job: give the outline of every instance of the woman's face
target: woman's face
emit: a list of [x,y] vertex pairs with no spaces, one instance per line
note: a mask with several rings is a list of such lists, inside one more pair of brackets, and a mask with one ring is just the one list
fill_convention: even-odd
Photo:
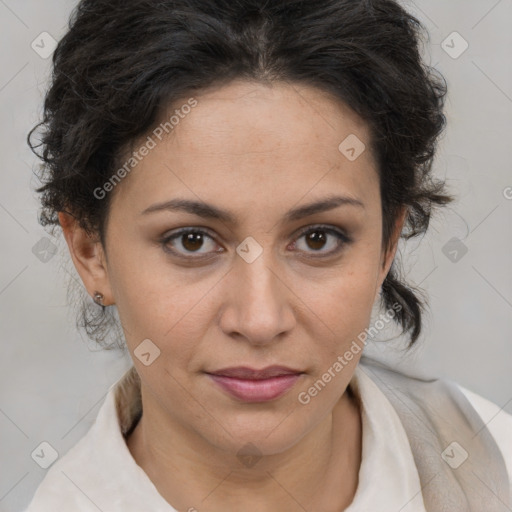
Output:
[[[180,120],[163,140],[150,133],[156,143],[130,172],[115,188],[106,233],[106,279],[100,290],[116,304],[134,362],[142,382],[147,407],[222,450],[235,453],[249,441],[263,453],[277,453],[293,445],[327,416],[343,394],[361,355],[352,349],[353,359],[333,369],[357,338],[369,323],[372,306],[392,259],[381,252],[381,205],[376,165],[368,147],[369,133],[364,123],[350,110],[314,88],[276,84],[272,87],[239,81],[194,97],[198,104],[190,109],[178,104],[165,115],[167,121],[177,108]],[[209,374],[230,367],[265,368],[272,365],[285,366],[301,373],[298,377],[274,379],[274,385],[257,383],[232,394]],[[331,368],[331,380],[316,393],[307,392]],[[305,206],[333,200],[330,208]],[[189,206],[172,208],[170,202],[187,201]],[[179,232],[185,227],[193,232],[187,237]],[[283,391],[279,384],[286,381],[289,387]],[[149,141],[145,136],[135,149]]]

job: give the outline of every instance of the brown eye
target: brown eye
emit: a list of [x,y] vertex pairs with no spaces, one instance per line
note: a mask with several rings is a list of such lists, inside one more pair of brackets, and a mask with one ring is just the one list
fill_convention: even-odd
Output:
[[[340,231],[334,229],[321,226],[317,226],[309,229],[301,233],[294,245],[298,249],[302,252],[309,253],[318,253],[319,257],[333,255],[337,253],[346,245],[351,242],[350,238]],[[299,242],[303,239],[304,243]]]
[[[161,243],[165,251],[186,258],[196,258],[209,255],[220,251],[216,249],[218,246],[210,235],[206,231],[196,228],[188,228],[179,231],[162,239]],[[188,256],[188,254],[195,254],[199,256]]]

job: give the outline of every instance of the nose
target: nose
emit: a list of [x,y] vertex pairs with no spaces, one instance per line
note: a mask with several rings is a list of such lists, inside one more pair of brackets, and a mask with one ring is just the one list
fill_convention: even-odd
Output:
[[272,260],[271,256],[264,251],[257,259],[249,263],[238,256],[233,268],[226,278],[224,299],[220,323],[223,332],[232,337],[237,337],[255,345],[266,345],[271,344],[284,337],[286,333],[292,330],[296,322],[293,304],[295,295],[287,282],[284,270]]

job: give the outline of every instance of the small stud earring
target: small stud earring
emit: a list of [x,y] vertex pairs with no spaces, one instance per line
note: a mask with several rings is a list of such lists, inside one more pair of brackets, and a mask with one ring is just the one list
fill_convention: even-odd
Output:
[[103,294],[102,294],[99,292],[95,291],[93,299],[95,303],[101,306],[104,306],[103,302],[104,298]]

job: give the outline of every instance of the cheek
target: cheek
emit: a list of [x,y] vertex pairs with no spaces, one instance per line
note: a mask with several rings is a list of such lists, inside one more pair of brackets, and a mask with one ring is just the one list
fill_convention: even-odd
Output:
[[317,294],[310,291],[307,302],[310,309],[321,320],[319,324],[323,329],[328,339],[332,340],[331,346],[336,349],[348,343],[367,327],[371,315],[375,292],[373,279],[353,273],[353,275],[344,275],[339,281],[333,280],[328,288],[325,288]]
[[112,269],[109,273],[118,311],[128,346],[132,353],[142,340],[151,339],[161,351],[162,355],[172,353],[173,365],[178,361],[188,361],[195,347],[195,340],[201,339],[204,325],[207,318],[207,297],[218,280],[218,276],[211,274],[208,278],[201,277],[191,269],[185,271],[172,269],[170,264],[166,263],[164,258],[149,262],[134,251],[126,250],[112,255]]
[[[365,250],[357,249],[337,267],[332,269],[320,279],[304,279],[300,281],[300,288],[297,292],[307,306],[306,314],[310,319],[304,325],[315,325],[316,333],[311,335],[313,340],[318,340],[318,350],[323,353],[325,358],[334,358],[355,340],[367,328],[370,321],[377,288],[379,265],[379,254],[373,246]],[[317,317],[317,322],[313,324],[312,317]]]

